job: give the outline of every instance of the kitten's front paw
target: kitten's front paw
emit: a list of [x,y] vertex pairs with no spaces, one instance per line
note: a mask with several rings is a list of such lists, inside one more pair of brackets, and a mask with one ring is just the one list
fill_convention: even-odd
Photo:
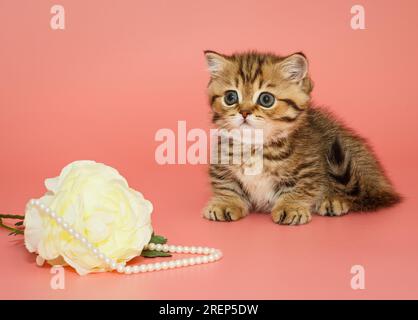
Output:
[[203,211],[203,215],[206,219],[216,221],[235,221],[240,219],[244,217],[245,213],[244,209],[239,207],[232,204],[215,201],[211,201],[206,207]]
[[340,216],[346,214],[349,210],[349,203],[343,199],[335,197],[336,198],[327,198],[323,200],[318,210],[318,214],[324,216]]
[[301,206],[287,205],[282,205],[274,208],[272,212],[272,218],[275,223],[286,225],[297,225],[304,224],[308,223],[311,219],[311,214],[309,209]]

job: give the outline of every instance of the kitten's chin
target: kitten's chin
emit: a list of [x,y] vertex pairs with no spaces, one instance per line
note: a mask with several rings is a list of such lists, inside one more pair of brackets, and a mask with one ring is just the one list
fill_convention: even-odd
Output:
[[248,123],[241,123],[243,124],[239,125],[239,129],[242,130],[246,130],[244,129],[251,130],[257,129],[255,127]]

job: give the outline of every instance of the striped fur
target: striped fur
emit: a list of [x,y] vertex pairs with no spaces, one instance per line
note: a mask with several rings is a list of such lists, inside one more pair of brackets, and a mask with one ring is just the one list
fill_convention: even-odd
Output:
[[[311,211],[322,215],[339,216],[350,211],[369,211],[393,205],[400,201],[400,197],[393,188],[375,155],[364,139],[335,119],[328,111],[311,106],[310,94],[313,86],[307,71],[309,66],[304,55],[299,53],[286,57],[281,57],[271,54],[261,54],[254,52],[227,56],[207,51],[206,56],[211,74],[208,91],[214,123],[218,128],[233,129],[251,128],[263,130],[264,136],[263,156],[251,159],[252,164],[262,161],[263,170],[259,175],[251,176],[243,174],[248,163],[234,164],[211,164],[210,175],[214,195],[203,212],[206,218],[219,221],[233,221],[242,218],[250,211],[260,211],[271,212],[273,221],[281,224],[294,225],[308,223],[311,219]],[[276,98],[272,108],[261,108],[256,97],[262,92],[269,92]],[[225,105],[224,95],[227,90],[236,90],[239,94],[239,101],[233,106]],[[244,121],[243,111],[249,114]]]

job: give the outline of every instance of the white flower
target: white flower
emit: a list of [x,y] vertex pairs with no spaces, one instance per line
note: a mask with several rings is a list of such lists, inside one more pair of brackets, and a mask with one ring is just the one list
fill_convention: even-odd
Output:
[[[38,200],[53,210],[78,232],[108,257],[120,263],[124,263],[139,255],[152,236],[151,213],[153,208],[151,202],[145,199],[142,194],[130,188],[126,180],[114,168],[92,161],[76,161],[63,168],[59,176],[44,180],[48,192]],[[52,219],[35,207],[27,206],[24,223],[25,227],[24,235],[26,248],[31,252],[37,253],[52,265],[65,263],[75,268],[78,273],[82,275],[92,272],[98,272],[110,270],[104,262],[96,257],[79,241],[75,239]]]

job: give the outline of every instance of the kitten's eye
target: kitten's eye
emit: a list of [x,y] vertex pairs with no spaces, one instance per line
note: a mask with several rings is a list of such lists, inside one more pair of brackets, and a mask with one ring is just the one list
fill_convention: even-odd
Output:
[[227,90],[224,96],[224,101],[226,105],[230,106],[235,104],[238,103],[238,95],[237,91],[233,90]]
[[272,94],[267,92],[264,92],[260,94],[257,101],[258,104],[265,108],[269,108],[272,107],[275,102],[275,98]]

